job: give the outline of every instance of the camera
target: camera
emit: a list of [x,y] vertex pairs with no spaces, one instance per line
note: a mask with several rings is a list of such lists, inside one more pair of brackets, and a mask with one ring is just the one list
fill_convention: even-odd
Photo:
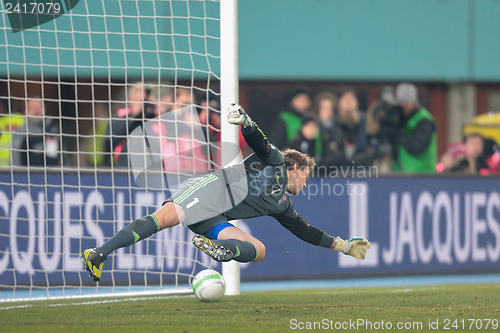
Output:
[[373,117],[380,125],[378,136],[382,138],[388,138],[390,142],[396,134],[399,127],[402,121],[401,117],[402,111],[401,107],[399,105],[391,103],[387,101],[382,100],[373,108]]

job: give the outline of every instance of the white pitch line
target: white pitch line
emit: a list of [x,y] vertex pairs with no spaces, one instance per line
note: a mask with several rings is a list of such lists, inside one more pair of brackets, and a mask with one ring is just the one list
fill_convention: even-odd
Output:
[[[434,286],[416,286],[418,287],[408,288],[399,288],[388,290],[386,291],[393,293],[407,293],[417,291],[422,291],[437,290],[438,288]],[[315,294],[319,295],[326,294],[345,294],[362,293],[366,293],[366,291],[364,287],[356,290],[347,290],[337,289],[329,291],[307,292],[307,294]],[[377,292],[379,288],[375,288],[373,289],[369,288],[368,292]]]
[[10,309],[25,308],[32,307],[32,305],[27,304],[25,305],[18,305],[5,307],[1,307],[0,310],[6,310]]
[[[107,304],[108,303],[118,303],[126,301],[137,301],[152,300],[170,298],[174,298],[187,297],[185,296],[175,296],[171,295],[162,297],[158,296],[152,297],[143,297],[131,298],[109,299],[96,301],[74,302],[62,303],[48,304],[46,305],[38,303],[37,306],[49,306],[53,307],[58,306],[83,305]],[[18,305],[6,307],[0,307],[0,310],[4,310],[20,308],[25,308],[32,307],[35,305],[26,304],[28,305]],[[194,295],[188,295],[188,297],[194,297]]]
[[132,298],[116,299],[114,300],[112,299],[96,301],[90,301],[71,303],[64,303],[48,304],[48,306],[58,306],[77,305],[89,305],[98,304],[117,303],[127,301],[135,301],[152,300],[168,298],[179,298],[184,296],[169,296],[161,297],[157,296],[155,297],[144,297]]

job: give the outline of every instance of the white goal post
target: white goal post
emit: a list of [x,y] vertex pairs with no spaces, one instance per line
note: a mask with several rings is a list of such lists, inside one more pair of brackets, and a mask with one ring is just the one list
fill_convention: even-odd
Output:
[[[239,102],[238,50],[238,4],[237,0],[221,0],[221,100],[221,105],[230,105],[231,102]],[[240,292],[240,272],[239,263],[234,260],[223,264],[223,273],[226,283],[226,295],[238,295]],[[221,142],[237,143],[239,138],[238,133],[238,128],[227,123],[229,122],[223,121],[221,127]],[[238,145],[227,145],[227,148],[222,150],[222,166],[228,166],[238,161],[236,159],[239,154],[237,150]],[[227,108],[222,107],[222,119],[227,119]],[[239,227],[239,221],[234,221],[235,226]]]
[[[101,244],[135,218],[154,212],[168,195],[174,185],[164,188],[137,181],[126,156],[133,153],[127,146],[127,137],[137,122],[143,124],[154,116],[188,106],[202,128],[207,143],[201,146],[194,136],[184,135],[181,142],[199,151],[188,156],[176,156],[183,148],[168,141],[171,137],[158,129],[157,136],[168,148],[162,149],[161,169],[178,182],[192,174],[236,162],[238,139],[237,126],[227,126],[226,117],[227,105],[238,100],[237,0],[48,0],[51,12],[35,13],[16,5],[18,0],[9,0],[0,5],[0,189],[0,302],[49,299],[192,293],[191,280],[198,271],[210,267],[223,272],[227,286],[226,295],[237,295],[240,291],[239,265],[232,263],[221,265],[194,248],[191,243],[192,232],[179,226],[161,231],[151,238],[114,252],[105,263],[102,280],[96,285],[84,270],[80,255],[83,250]],[[219,141],[231,144],[217,152]],[[220,127],[212,122],[212,117],[221,117]]]

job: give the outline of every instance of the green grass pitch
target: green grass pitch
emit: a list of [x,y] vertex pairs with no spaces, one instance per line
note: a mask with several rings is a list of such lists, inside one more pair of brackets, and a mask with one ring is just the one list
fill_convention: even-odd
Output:
[[[212,303],[203,303],[191,296],[173,297],[149,297],[63,301],[41,301],[25,303],[0,303],[1,332],[103,332],[216,332],[220,333],[245,332],[338,331],[368,332],[375,331],[381,332],[390,331],[427,332],[500,331],[500,284],[484,284],[480,285],[450,285],[419,287],[375,288],[251,292],[243,293],[239,296],[227,297]],[[397,330],[397,324],[405,326]]]

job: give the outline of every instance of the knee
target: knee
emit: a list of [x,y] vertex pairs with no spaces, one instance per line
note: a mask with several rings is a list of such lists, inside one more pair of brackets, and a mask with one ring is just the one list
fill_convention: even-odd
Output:
[[167,202],[159,209],[155,212],[153,214],[157,219],[160,224],[160,230],[170,227],[174,226],[184,221],[185,217],[182,207],[172,202]]
[[265,257],[265,253],[266,249],[264,244],[260,242],[256,243],[258,244],[254,244],[256,248],[257,252],[257,256],[254,262],[257,262],[263,260]]

